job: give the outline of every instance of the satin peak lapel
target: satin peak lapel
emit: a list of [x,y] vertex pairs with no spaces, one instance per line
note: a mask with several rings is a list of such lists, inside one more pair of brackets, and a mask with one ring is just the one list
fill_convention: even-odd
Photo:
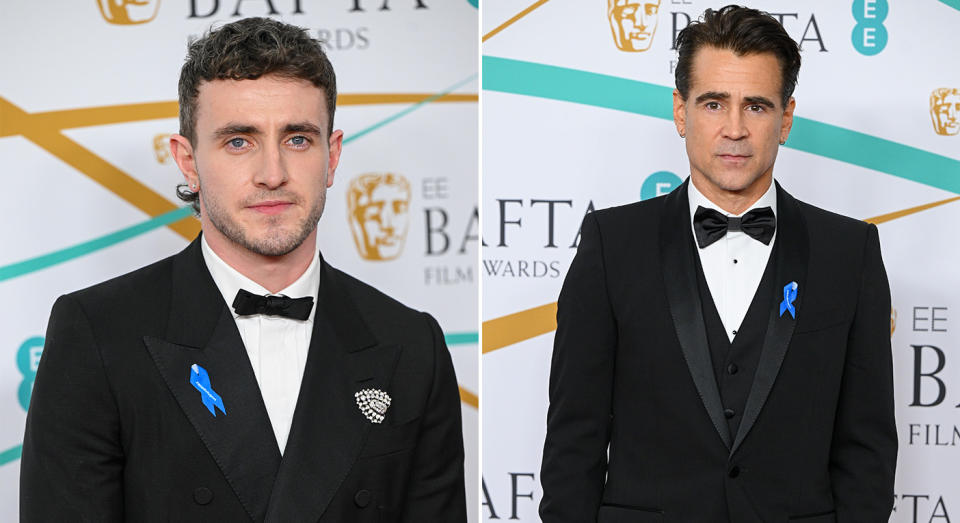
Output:
[[[774,248],[776,267],[774,274],[774,295],[770,301],[770,312],[761,354],[753,383],[744,408],[744,413],[731,451],[731,455],[737,450],[755,423],[770,393],[788,349],[797,320],[802,313],[809,253],[808,231],[797,201],[777,184],[778,211],[776,244]],[[781,314],[780,305],[784,298],[784,287],[793,281],[798,284],[796,297],[792,304],[796,312],[796,319],[787,311]]]
[[726,421],[723,415],[723,408],[711,361],[705,324],[702,315],[702,308],[697,285],[695,255],[687,195],[689,179],[665,197],[660,233],[661,255],[661,264],[668,302],[676,333],[686,362],[701,400],[719,436],[727,448],[731,448],[731,439]]
[[[352,468],[362,449],[372,425],[359,408],[354,395],[362,389],[371,388],[389,392],[390,379],[401,351],[400,346],[380,346],[363,320],[341,278],[342,274],[323,263],[313,331],[303,379],[288,441],[269,506],[266,521],[272,523],[295,521],[318,521]],[[389,409],[385,416],[390,420]]]
[[[247,512],[254,521],[262,521],[265,516],[275,477],[280,464],[280,454],[252,367],[233,318],[203,261],[198,238],[174,260],[171,312],[165,339],[144,336],[144,343],[165,382]],[[190,383],[191,368],[195,363],[208,372],[211,387],[222,399],[226,414],[215,409],[215,417],[204,404],[201,392]]]

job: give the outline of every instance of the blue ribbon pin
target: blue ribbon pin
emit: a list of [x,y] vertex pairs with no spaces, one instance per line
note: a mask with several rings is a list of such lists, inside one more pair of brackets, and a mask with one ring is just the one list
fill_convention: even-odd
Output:
[[216,417],[215,405],[222,413],[226,414],[224,404],[222,399],[212,388],[209,376],[206,370],[197,364],[191,365],[190,382],[201,394],[201,398],[203,403],[214,417]]
[[784,296],[783,300],[780,304],[779,315],[782,317],[785,311],[789,311],[792,318],[796,319],[796,311],[793,303],[797,297],[798,284],[795,282],[790,282],[783,288]]

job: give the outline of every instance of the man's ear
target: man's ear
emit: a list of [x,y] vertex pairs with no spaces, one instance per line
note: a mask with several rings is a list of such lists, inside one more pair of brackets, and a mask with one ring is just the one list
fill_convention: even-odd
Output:
[[686,131],[686,102],[678,90],[674,88],[673,95],[673,117],[678,133],[681,137],[685,137]]
[[788,138],[792,128],[794,111],[796,106],[795,99],[791,97],[785,107],[784,110],[779,140],[782,145]]
[[329,140],[329,150],[328,167],[326,184],[328,188],[333,185],[335,172],[338,165],[342,150],[343,132],[342,130],[336,130],[331,133]]
[[195,157],[192,145],[187,138],[179,134],[171,135],[169,144],[172,156],[180,169],[188,186],[195,191],[199,184],[199,177],[197,173]]

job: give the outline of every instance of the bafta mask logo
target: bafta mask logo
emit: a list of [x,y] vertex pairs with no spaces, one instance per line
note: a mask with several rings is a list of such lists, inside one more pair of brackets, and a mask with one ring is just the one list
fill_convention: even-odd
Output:
[[618,49],[627,52],[641,52],[646,51],[650,48],[658,22],[658,13],[660,5],[660,0],[651,1],[633,0],[607,0],[608,6],[607,14],[614,40]]
[[147,23],[153,20],[156,16],[158,11],[160,0],[97,0],[100,11],[104,19],[111,24],[122,25],[131,25]]
[[938,88],[933,91],[930,98],[930,112],[935,132],[940,135],[947,136],[951,136],[960,134],[960,89],[954,88]]
[[364,259],[377,261],[394,259],[400,255],[403,249],[408,228],[411,191],[409,182],[401,175],[390,173],[366,173],[352,179],[347,192],[348,208],[348,215],[354,240],[359,253]]
[[892,308],[891,307],[890,328],[890,336],[892,337],[893,333],[895,332],[897,319],[897,313],[896,309]]
[[169,144],[170,134],[160,133],[162,134],[156,134],[153,139],[153,147],[156,161],[160,164],[167,164],[172,160],[170,148],[169,150]]

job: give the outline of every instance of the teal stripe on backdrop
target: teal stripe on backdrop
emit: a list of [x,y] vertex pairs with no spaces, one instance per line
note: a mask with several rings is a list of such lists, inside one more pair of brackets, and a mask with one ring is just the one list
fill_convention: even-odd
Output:
[[479,334],[476,332],[467,332],[463,333],[449,333],[445,335],[445,340],[447,345],[471,344],[475,344],[479,342]]
[[7,450],[0,452],[0,466],[4,465],[21,457],[22,444],[18,444]]
[[189,207],[182,207],[157,216],[148,220],[120,230],[67,248],[12,264],[0,267],[0,281],[18,277],[89,254],[96,251],[116,244],[161,227],[171,224],[191,215],[193,209]]
[[634,80],[573,69],[489,56],[482,56],[483,89],[570,102],[646,115],[658,118],[672,120],[672,88]]
[[462,86],[477,78],[477,74],[473,74],[436,94],[431,96],[404,109],[384,119],[345,138],[342,143],[347,144],[367,134],[404,116],[441,97],[451,93]]
[[[617,110],[664,119],[672,120],[672,88],[655,84],[573,69],[496,57],[484,56],[482,61],[484,90],[539,97]],[[796,116],[787,147],[871,169],[955,193],[960,193],[960,160],[954,159],[860,132]]]
[[946,5],[955,9],[960,10],[960,0],[940,0],[943,4],[947,4]]

